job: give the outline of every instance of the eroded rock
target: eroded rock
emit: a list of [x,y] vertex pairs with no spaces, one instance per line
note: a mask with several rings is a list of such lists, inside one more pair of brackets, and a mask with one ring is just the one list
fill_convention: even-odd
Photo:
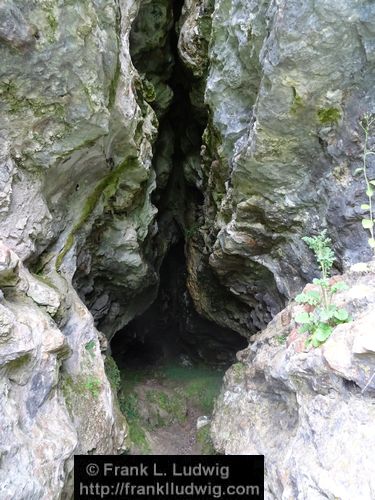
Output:
[[373,401],[375,390],[375,355],[373,341],[373,309],[375,304],[374,261],[361,272],[351,271],[344,277],[350,289],[337,295],[337,303],[352,311],[353,321],[337,326],[328,340],[320,348],[305,348],[305,335],[297,333],[294,317],[300,306],[293,303],[289,308],[277,315],[267,328],[256,336],[253,344],[238,354],[239,363],[233,365],[226,374],[222,391],[216,406],[212,427],[214,442],[218,450],[227,454],[264,454],[266,462],[266,498],[334,498],[348,499],[354,497],[371,498],[374,487],[374,464],[372,458],[375,436],[372,422],[375,416]]
[[[245,323],[253,331],[264,328],[272,317],[313,277],[315,266],[300,237],[327,226],[332,237],[340,269],[372,257],[360,222],[360,204],[365,202],[362,179],[353,176],[356,166],[360,167],[363,137],[358,121],[365,112],[374,112],[374,91],[371,83],[374,73],[373,59],[368,57],[369,46],[373,44],[373,29],[364,29],[375,14],[373,3],[342,2],[333,4],[325,1],[299,2],[220,0],[215,2],[207,56],[208,66],[205,88],[205,101],[209,109],[209,121],[203,138],[202,159],[204,178],[196,185],[203,193],[205,200],[199,224],[201,236],[195,239],[202,256],[189,266],[197,303],[211,319],[216,316],[215,304],[206,299],[207,291],[195,276],[200,268],[209,281],[208,265],[233,300],[247,304],[243,311],[238,305],[234,314],[239,332]],[[191,13],[181,31],[180,40],[181,54],[193,70],[197,51],[195,38],[199,33],[199,18],[203,16],[195,2],[185,2]],[[371,159],[368,170],[374,178],[374,165]],[[206,2],[198,2],[202,10]],[[220,324],[226,320],[218,316]]]
[[[116,408],[116,402],[104,372],[104,366],[99,347],[99,339],[90,314],[74,293],[69,300],[65,295],[64,304],[71,303],[68,309],[60,309],[61,299],[56,286],[41,282],[27,271],[15,253],[3,245],[1,249],[9,262],[14,262],[20,279],[11,287],[9,279],[0,306],[0,377],[1,393],[0,402],[1,424],[0,453],[2,457],[2,466],[0,474],[0,489],[2,498],[56,498],[64,488],[69,497],[72,493],[69,481],[74,452],[86,453],[94,449],[101,453],[110,453],[123,449],[126,436],[126,424]],[[58,311],[65,324],[57,324],[52,318]],[[69,333],[68,329],[73,321],[76,326]],[[78,355],[72,356],[73,351]]]

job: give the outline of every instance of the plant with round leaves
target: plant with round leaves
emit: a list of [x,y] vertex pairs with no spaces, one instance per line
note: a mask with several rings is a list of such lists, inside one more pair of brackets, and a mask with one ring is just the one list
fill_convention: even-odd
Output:
[[327,235],[326,229],[318,235],[313,237],[304,237],[302,238],[313,252],[321,270],[321,277],[313,280],[314,284],[320,287],[320,291],[316,290],[310,290],[304,293],[298,294],[295,300],[298,303],[307,305],[314,310],[310,312],[304,311],[295,316],[295,321],[300,324],[299,332],[309,334],[306,344],[308,346],[318,347],[328,339],[334,328],[338,324],[350,321],[349,313],[344,309],[332,304],[333,295],[349,288],[342,280],[333,284],[329,283],[330,272],[335,258],[334,253],[330,246],[331,240]]

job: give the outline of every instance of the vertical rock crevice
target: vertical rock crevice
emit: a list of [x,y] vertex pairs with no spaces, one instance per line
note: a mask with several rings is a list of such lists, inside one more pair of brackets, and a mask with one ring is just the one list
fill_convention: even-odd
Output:
[[[229,363],[236,351],[245,345],[245,341],[223,323],[222,327],[207,320],[196,312],[196,307],[187,288],[188,249],[190,242],[199,240],[199,226],[202,222],[204,198],[203,189],[204,175],[201,169],[201,149],[203,132],[207,125],[208,115],[203,96],[204,79],[207,68],[207,59],[202,62],[198,75],[186,65],[179,46],[188,13],[183,3],[162,0],[157,2],[142,1],[130,35],[130,53],[134,64],[140,76],[139,85],[139,99],[143,99],[153,109],[158,120],[158,135],[153,148],[153,165],[156,175],[156,185],[151,198],[158,211],[156,218],[156,229],[150,247],[149,257],[160,277],[160,284],[153,289],[155,301],[115,336],[111,348],[115,352],[139,349],[139,356],[144,348],[144,359],[151,352],[150,357],[164,357],[169,355],[163,350],[174,351],[176,357],[186,355],[197,361],[208,361],[214,363]],[[201,52],[207,57],[208,38]],[[208,19],[212,4],[203,13]],[[205,310],[197,310],[203,315]],[[205,24],[207,38],[208,29]]]

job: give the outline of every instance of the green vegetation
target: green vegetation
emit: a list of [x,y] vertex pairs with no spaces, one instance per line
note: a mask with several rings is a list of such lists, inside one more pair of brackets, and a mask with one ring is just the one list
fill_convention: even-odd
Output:
[[95,377],[92,376],[88,376],[84,382],[84,386],[86,390],[90,392],[95,399],[99,396],[101,388],[101,384],[99,379]]
[[93,339],[86,343],[85,348],[92,356],[94,355],[95,341],[94,339]]
[[96,377],[91,375],[87,376],[81,375],[74,379],[69,375],[63,375],[61,383],[61,388],[65,401],[67,408],[71,412],[73,405],[74,400],[78,399],[79,400],[82,398],[93,397],[97,399],[100,393],[101,389],[101,385],[100,380]]
[[189,227],[185,227],[184,230],[185,235],[185,239],[190,239],[196,235],[197,234],[200,227],[200,223],[196,223]]
[[196,366],[187,368],[179,365],[170,365],[163,368],[162,374],[168,379],[172,381],[178,382],[181,386],[189,401],[189,404],[193,404],[200,408],[205,414],[211,413],[213,409],[215,400],[220,391],[222,380],[222,373],[203,366]]
[[146,435],[144,430],[141,424],[141,417],[139,413],[138,406],[138,398],[136,394],[132,393],[122,394],[119,400],[120,405],[120,409],[123,414],[126,418],[128,424],[129,430],[129,438],[132,444],[137,448],[144,454],[149,454],[151,450],[147,441]]
[[319,287],[321,291],[313,290],[299,294],[296,298],[297,302],[308,306],[312,309],[312,312],[305,311],[296,315],[295,320],[302,325],[300,328],[300,333],[308,332],[310,335],[307,341],[307,346],[311,345],[317,347],[326,341],[332,333],[334,327],[341,323],[350,321],[349,315],[347,311],[332,304],[332,297],[338,292],[347,289],[347,285],[341,281],[330,285],[329,278],[330,273],[335,257],[330,245],[332,240],[326,235],[327,231],[323,230],[318,236],[312,237],[304,237],[303,239],[314,253],[321,270],[321,278],[313,280],[313,283]]
[[375,121],[375,116],[373,116],[366,114],[360,123],[360,125],[364,133],[363,161],[363,165],[354,172],[356,173],[362,173],[364,178],[368,203],[361,205],[361,209],[367,212],[368,216],[362,219],[362,225],[364,229],[368,230],[370,236],[368,242],[371,248],[375,251],[374,224],[374,208],[373,201],[375,181],[370,179],[369,180],[367,160],[370,155],[375,155],[375,151],[369,150],[369,135],[372,127]]
[[106,375],[111,385],[116,394],[120,389],[121,385],[121,377],[120,372],[116,363],[112,356],[108,355],[107,355],[104,363]]
[[140,424],[139,421],[135,420],[131,421],[128,418],[129,434],[129,440],[136,445],[143,454],[150,454],[151,452],[150,446],[147,440],[146,435],[144,430]]
[[147,400],[151,403],[155,403],[157,407],[161,410],[163,414],[167,414],[168,417],[166,418],[161,417],[160,421],[159,426],[170,424],[176,421],[180,423],[186,420],[186,415],[187,411],[185,398],[180,394],[174,390],[173,394],[169,394],[161,390],[147,391],[146,396]]
[[149,103],[153,103],[154,102],[156,98],[156,94],[154,86],[152,82],[145,77],[143,77],[142,80],[142,91],[144,99]]
[[130,371],[126,373],[126,380],[121,380],[121,374],[120,377],[120,382],[119,403],[120,409],[127,421],[129,430],[129,439],[133,446],[142,454],[149,454],[151,451],[146,436],[144,427],[139,410],[139,401],[137,393],[135,391],[135,386],[147,375],[144,373]]
[[323,109],[319,109],[317,113],[318,117],[320,123],[324,125],[337,123],[340,119],[341,117],[341,113],[339,109],[335,108],[321,108]]
[[[276,338],[277,342],[281,345],[285,344],[286,342],[287,337],[284,335],[278,335],[280,336],[276,336]],[[301,293],[300,295],[302,295]]]
[[197,430],[197,441],[200,445],[201,449],[201,453],[204,455],[216,455],[217,453],[213,445],[210,433],[210,425],[206,425]]
[[37,98],[31,98],[21,95],[21,90],[17,88],[16,84],[11,80],[7,82],[5,81],[0,82],[0,97],[2,98],[9,108],[9,113],[14,114],[26,111],[27,110],[31,110],[36,117],[41,117],[45,115],[49,115],[61,120],[64,120],[65,116],[65,107],[60,103],[47,103]]
[[12,371],[15,371],[19,369],[28,363],[31,359],[31,358],[30,354],[25,354],[13,360],[6,363],[6,368]]
[[118,183],[123,172],[133,163],[137,161],[134,157],[126,160],[97,184],[93,191],[86,201],[81,214],[77,222],[76,222],[67,238],[66,242],[56,259],[56,270],[59,271],[64,258],[74,244],[76,234],[78,233],[81,228],[87,221],[103,196],[103,201],[107,201],[117,192]]
[[294,87],[292,87],[293,93],[294,99],[293,97],[293,102],[291,108],[291,113],[295,114],[296,113],[300,110],[303,109],[303,100],[301,96],[299,95]]
[[55,13],[56,2],[48,0],[41,3],[41,8],[43,9],[47,23],[46,32],[46,37],[49,43],[53,43],[56,39],[56,35],[58,27],[58,22],[56,18]]
[[58,27],[58,23],[55,17],[52,13],[53,12],[48,12],[47,15],[47,21],[50,28],[53,34],[54,36]]
[[[222,372],[215,371],[205,366],[198,366],[186,367],[175,364],[164,365],[159,370],[129,371],[124,373],[119,394],[120,408],[129,423],[129,436],[135,452],[150,453],[151,449],[147,441],[147,432],[151,433],[160,428],[166,428],[174,424],[186,425],[189,413],[194,409],[196,413],[208,415],[212,412],[215,400],[220,390],[222,378]],[[197,442],[205,449],[207,454],[211,454],[212,443],[206,434],[207,430],[197,432]]]

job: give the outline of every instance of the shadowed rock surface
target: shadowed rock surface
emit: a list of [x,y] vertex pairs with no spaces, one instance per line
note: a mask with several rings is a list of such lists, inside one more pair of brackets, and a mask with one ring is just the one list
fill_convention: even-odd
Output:
[[[136,323],[136,342],[141,340],[148,321],[169,320],[179,339],[199,360],[227,363],[236,349],[262,329],[317,274],[316,266],[300,237],[327,227],[337,256],[335,273],[345,272],[352,264],[371,259],[360,206],[366,199],[362,178],[353,175],[361,160],[363,138],[358,122],[364,112],[374,113],[375,3],[352,0],[189,0],[174,2],[167,0],[44,0],[38,1],[4,0],[0,7],[0,341],[0,497],[33,499],[71,497],[73,453],[116,453],[128,447],[126,426],[103,367],[114,335],[123,336],[125,347]],[[350,338],[356,346],[364,332],[357,322],[318,353],[325,352],[331,381],[347,376],[362,388],[367,373],[361,364],[352,364]],[[338,409],[348,395],[364,416],[371,411],[371,387],[359,401],[353,387],[339,386],[335,398]],[[289,480],[273,477],[272,491],[289,493]],[[171,254],[177,263],[166,282],[161,273]],[[238,445],[228,446],[216,430],[217,446],[230,452]],[[338,361],[328,347],[335,341],[342,356]],[[318,492],[341,493],[323,482]],[[373,156],[369,160],[369,177],[375,178]],[[154,342],[161,340],[163,328],[154,329]],[[291,395],[291,427],[296,403]],[[370,364],[368,352],[356,355]],[[225,419],[217,406],[217,423]],[[265,362],[258,371],[271,369]]]

